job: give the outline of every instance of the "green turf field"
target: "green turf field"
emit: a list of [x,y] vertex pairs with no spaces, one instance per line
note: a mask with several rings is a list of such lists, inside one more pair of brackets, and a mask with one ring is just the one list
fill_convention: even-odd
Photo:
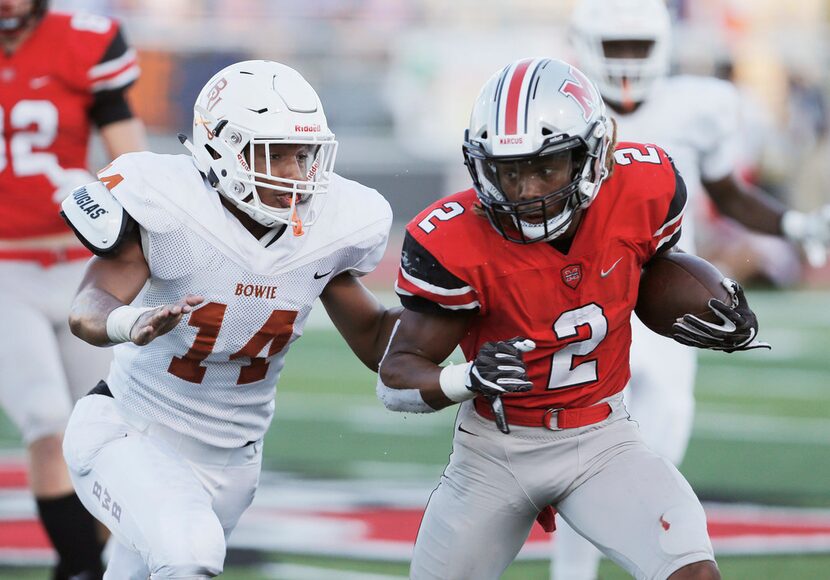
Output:
[[[774,344],[774,350],[732,354],[703,353],[697,388],[698,411],[693,439],[682,469],[702,499],[747,501],[787,506],[813,506],[830,508],[830,293],[777,293],[751,292],[748,296],[761,321],[761,338]],[[380,478],[437,481],[449,454],[453,410],[426,416],[399,415],[386,412],[374,397],[374,375],[360,366],[335,331],[309,328],[290,353],[277,398],[277,416],[265,446],[265,468],[318,478]],[[725,578],[830,578],[830,556],[795,556],[733,557],[720,559]],[[351,577],[406,576],[405,565],[274,555],[276,566],[267,569],[230,567],[224,578],[243,579],[292,577],[290,570],[321,567],[353,572]],[[547,578],[547,562],[517,562],[504,578],[519,579]],[[46,578],[44,571],[0,570],[0,578]],[[11,448],[17,444],[13,431],[5,421],[0,426],[0,445]],[[606,561],[602,571],[604,580],[626,577]]]

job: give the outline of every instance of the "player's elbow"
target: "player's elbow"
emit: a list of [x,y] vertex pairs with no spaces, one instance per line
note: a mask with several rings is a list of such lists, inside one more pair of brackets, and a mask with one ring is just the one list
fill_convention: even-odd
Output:
[[377,397],[383,404],[387,410],[396,412],[419,413],[431,413],[437,410],[426,403],[418,389],[401,389],[391,388],[385,385],[379,375],[376,388]]
[[89,317],[74,309],[70,311],[68,319],[69,328],[73,335],[90,344],[96,346],[107,346],[111,343],[105,333],[102,335],[93,331],[94,326],[91,323]]
[[378,385],[382,384],[386,387],[392,389],[401,389],[406,388],[402,375],[399,371],[393,354],[387,354],[379,365],[378,372]]
[[79,314],[72,310],[69,315],[68,322],[72,334],[79,338],[83,339],[84,331],[84,325],[83,318]]

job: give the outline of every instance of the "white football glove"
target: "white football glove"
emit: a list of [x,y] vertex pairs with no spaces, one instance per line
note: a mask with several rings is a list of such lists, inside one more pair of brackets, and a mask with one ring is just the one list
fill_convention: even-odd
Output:
[[787,211],[782,218],[781,228],[786,238],[801,245],[804,250],[808,263],[815,268],[824,266],[827,261],[827,253],[830,246],[830,203],[809,213],[805,213],[794,210]]

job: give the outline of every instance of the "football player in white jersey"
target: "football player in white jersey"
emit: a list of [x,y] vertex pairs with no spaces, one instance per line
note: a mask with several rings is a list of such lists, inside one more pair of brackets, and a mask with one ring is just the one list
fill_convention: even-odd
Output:
[[263,437],[274,414],[275,390],[289,345],[300,337],[314,301],[319,297],[349,346],[368,367],[376,369],[399,311],[385,309],[356,278],[374,269],[384,252],[392,217],[389,205],[376,191],[332,173],[337,145],[315,91],[294,69],[271,61],[246,61],[224,68],[207,83],[194,104],[193,143],[180,136],[192,155],[127,154],[100,172],[99,181],[75,190],[63,205],[64,214],[80,238],[98,255],[91,261],[73,305],[69,324],[76,335],[97,346],[116,345],[110,375],[76,405],[66,432],[64,452],[77,493],[87,508],[110,529],[117,542],[105,579],[208,578],[222,573],[227,538],[252,499],[259,479]]
[[[687,184],[690,200],[702,191],[708,194],[720,212],[750,229],[803,244],[812,262],[820,262],[830,239],[830,206],[807,215],[787,208],[761,190],[739,180],[735,175],[739,149],[739,102],[735,86],[719,79],[690,76],[667,76],[669,68],[671,25],[668,12],[662,0],[581,0],[572,15],[570,37],[582,70],[597,83],[617,125],[619,139],[659,144],[670,154]],[[691,432],[694,407],[693,391],[697,358],[696,351],[649,331],[634,317],[632,321],[631,380],[625,394],[630,415],[639,422],[643,437],[653,449],[677,465],[682,461]],[[559,519],[551,573],[556,580],[591,580],[596,578],[600,552]],[[694,252],[692,212],[687,212],[680,247],[688,252]]]

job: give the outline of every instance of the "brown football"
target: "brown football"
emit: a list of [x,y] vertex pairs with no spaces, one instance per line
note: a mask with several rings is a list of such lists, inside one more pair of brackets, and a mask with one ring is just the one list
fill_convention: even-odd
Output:
[[685,314],[693,314],[707,321],[716,323],[721,320],[708,308],[708,303],[711,298],[716,298],[729,304],[730,296],[721,283],[724,277],[716,267],[699,257],[681,252],[671,252],[651,259],[642,272],[635,311],[639,319],[652,331],[665,336],[670,336],[672,324]]

